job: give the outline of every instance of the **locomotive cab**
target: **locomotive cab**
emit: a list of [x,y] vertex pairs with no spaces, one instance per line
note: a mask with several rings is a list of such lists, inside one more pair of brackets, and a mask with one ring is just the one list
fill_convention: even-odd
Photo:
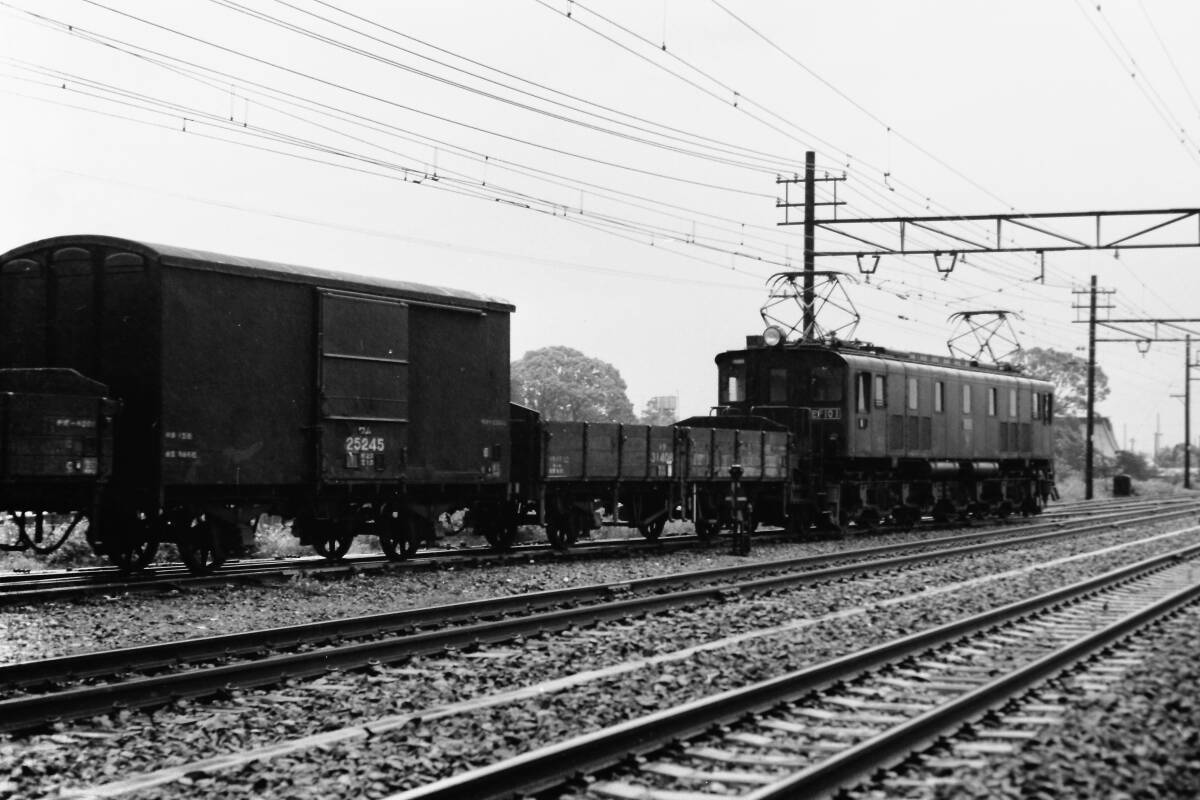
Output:
[[844,455],[846,438],[843,429],[846,398],[847,368],[842,356],[825,348],[800,345],[767,347],[759,337],[748,337],[748,348],[722,353],[716,357],[719,379],[717,415],[739,415],[764,417],[781,424],[794,434],[799,456],[830,458]]

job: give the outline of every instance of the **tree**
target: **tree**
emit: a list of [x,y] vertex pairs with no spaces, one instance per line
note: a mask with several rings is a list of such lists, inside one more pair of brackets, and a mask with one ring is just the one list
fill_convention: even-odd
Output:
[[1144,455],[1132,451],[1118,450],[1116,456],[1115,471],[1119,474],[1125,474],[1136,480],[1145,480],[1153,477],[1154,470],[1152,470]]
[[[1015,363],[1024,368],[1025,372],[1032,377],[1049,381],[1055,385],[1055,413],[1067,416],[1085,416],[1087,407],[1087,361],[1064,351],[1036,347],[1020,351],[1014,359]],[[1095,402],[1100,402],[1109,395],[1108,378],[1098,365],[1095,371]]]
[[[639,420],[643,424],[650,425],[665,426],[673,424],[677,420],[675,398],[653,397],[648,400]],[[661,402],[667,399],[671,402]]]
[[511,396],[513,401],[539,411],[547,420],[591,422],[636,422],[633,407],[626,393],[627,387],[618,370],[610,364],[565,346],[552,346],[528,352],[511,366]]

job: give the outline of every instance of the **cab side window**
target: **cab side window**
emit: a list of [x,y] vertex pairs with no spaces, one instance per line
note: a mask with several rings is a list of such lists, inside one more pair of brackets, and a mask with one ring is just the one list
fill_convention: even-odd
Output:
[[866,413],[870,409],[871,403],[872,375],[868,372],[858,372],[856,378],[855,384],[856,390],[856,409],[858,413]]

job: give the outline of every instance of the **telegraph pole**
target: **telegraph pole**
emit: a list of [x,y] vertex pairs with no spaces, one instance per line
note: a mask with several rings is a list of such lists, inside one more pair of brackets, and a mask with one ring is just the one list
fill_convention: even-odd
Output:
[[1185,381],[1184,404],[1185,427],[1184,446],[1184,489],[1191,489],[1190,466],[1190,450],[1191,446],[1190,421],[1190,393],[1192,360],[1191,355],[1191,338],[1189,334],[1185,338]]
[[[784,198],[777,201],[776,206],[784,209],[785,218],[784,225],[802,224],[804,245],[802,279],[799,296],[802,310],[802,341],[810,341],[817,336],[815,299],[816,293],[815,273],[816,245],[815,231],[821,223],[817,219],[817,208],[833,207],[833,219],[836,219],[836,208],[846,203],[837,199],[837,184],[846,180],[845,175],[833,176],[826,173],[819,178],[816,174],[816,151],[807,151],[805,155],[805,166],[803,178],[796,174],[789,178],[777,177],[776,183],[784,185]],[[817,202],[815,185],[819,182],[833,183],[833,199]],[[804,198],[802,203],[793,203],[790,198],[790,186],[797,183],[804,183]],[[804,212],[803,221],[791,221],[789,214],[791,208],[803,207]]]
[[804,218],[803,237],[804,241],[803,262],[803,341],[809,341],[813,338],[815,321],[814,298],[815,242],[815,151],[807,151],[805,157]]
[[1097,293],[1097,277],[1092,274],[1090,284],[1089,344],[1086,429],[1085,474],[1086,488],[1085,499],[1090,500],[1094,498],[1093,479],[1094,443],[1094,409],[1095,375],[1096,325]]

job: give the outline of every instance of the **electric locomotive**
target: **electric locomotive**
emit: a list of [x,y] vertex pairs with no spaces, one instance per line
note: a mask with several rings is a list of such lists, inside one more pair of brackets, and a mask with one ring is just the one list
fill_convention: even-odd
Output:
[[986,366],[962,359],[891,351],[884,348],[835,340],[788,342],[778,329],[768,329],[766,336],[749,336],[745,348],[718,354],[718,416],[770,419],[792,433],[795,445],[789,515],[795,524],[872,527],[884,520],[908,526],[924,514],[938,518],[1039,513],[1053,490],[1053,386],[1004,366]]

